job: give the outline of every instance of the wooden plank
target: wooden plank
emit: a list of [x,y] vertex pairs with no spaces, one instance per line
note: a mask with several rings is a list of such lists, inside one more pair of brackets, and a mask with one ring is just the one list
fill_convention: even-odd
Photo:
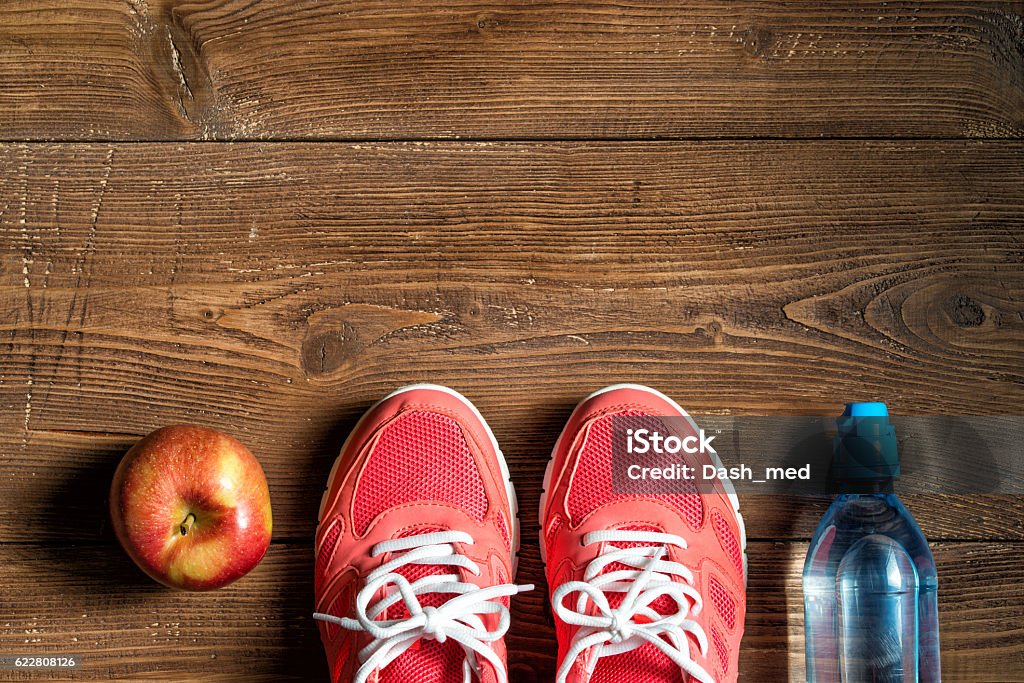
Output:
[[[148,674],[166,680],[186,680],[189,675],[218,676],[220,681],[247,680],[327,680],[321,650],[310,614],[312,601],[312,556],[309,544],[275,544],[263,564],[241,582],[215,593],[186,595],[162,589],[136,571],[123,554],[106,546],[1,545],[0,579],[5,587],[0,635],[0,651],[7,653],[76,652],[84,657],[79,679],[96,680]],[[938,543],[933,545],[939,571],[944,680],[956,682],[1024,681],[1024,630],[1019,619],[1024,603],[1024,570],[1019,562],[1020,544]],[[752,543],[747,625],[740,667],[742,681],[784,681],[788,665],[790,680],[804,680],[800,574],[806,544]],[[515,682],[549,681],[553,679],[555,642],[544,588],[515,598],[509,647],[512,678]],[[542,569],[533,544],[524,549],[519,580],[543,584]]]
[[[0,510],[0,541],[47,540],[67,542],[114,542],[105,503],[115,467],[125,451],[135,440],[135,436],[56,432],[30,432],[28,446],[22,450],[21,437],[0,436],[0,488],[5,504]],[[324,488],[332,459],[345,435],[341,432],[333,442],[309,445],[292,441],[270,446],[260,440],[252,443],[268,475],[273,501],[275,536],[279,539],[311,538],[315,525],[320,491]],[[929,539],[1024,540],[1024,496],[924,495],[904,499]],[[749,538],[761,539],[810,539],[827,506],[827,501],[774,495],[740,495]],[[529,445],[538,439],[515,438],[515,425],[502,422],[494,425],[512,467],[513,478],[520,501],[520,518],[531,540],[538,526],[537,513],[547,452]],[[300,438],[299,432],[310,427],[308,420],[295,416],[292,426],[282,424],[279,429]],[[547,434],[552,446],[558,431],[547,430]]]
[[[1024,271],[1021,267],[1024,226],[1024,144],[959,142],[468,144],[304,145],[300,144],[0,145],[0,264],[0,500],[0,540],[99,540],[109,538],[100,502],[119,455],[139,436],[164,423],[199,422],[236,434],[260,456],[271,482],[278,538],[307,538],[313,528],[317,496],[344,435],[370,403],[398,385],[426,380],[450,384],[478,403],[504,445],[530,516],[547,454],[575,401],[600,386],[625,379],[647,383],[676,396],[692,413],[831,414],[849,398],[885,397],[899,414],[1003,414],[1016,412],[1024,395]],[[1024,538],[1021,499],[924,498],[913,509],[933,539]],[[751,536],[759,538],[808,538],[821,507],[751,496]]]
[[159,0],[21,0],[0,6],[0,138],[5,139],[235,139],[240,138],[345,139],[481,138],[818,137],[1019,137],[1024,129],[1024,4],[1018,0],[823,3],[806,0],[785,3],[645,0],[633,3],[556,1],[408,3],[385,0],[282,0],[185,3]]

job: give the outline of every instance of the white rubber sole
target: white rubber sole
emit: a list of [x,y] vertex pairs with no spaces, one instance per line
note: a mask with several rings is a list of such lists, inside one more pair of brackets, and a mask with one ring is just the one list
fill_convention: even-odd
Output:
[[[541,559],[545,566],[547,562],[546,551],[546,539],[544,525],[544,516],[551,487],[554,459],[559,447],[560,435],[545,470],[538,514],[538,521],[540,525],[539,539]],[[626,383],[621,383],[608,386],[587,396],[577,406],[581,405],[587,401],[608,392],[620,389],[629,389],[649,393],[666,401],[683,415],[694,430],[699,432],[699,428],[689,414],[671,398],[661,392],[643,385]],[[729,501],[737,517],[740,536],[744,581],[746,583],[748,572],[748,562],[746,550],[747,541],[744,521],[739,508],[739,500],[732,482],[727,478],[720,478]],[[709,449],[714,465],[720,470],[724,467],[715,449]]]
[[509,503],[509,518],[511,526],[511,549],[513,577],[508,580],[513,580],[518,568],[518,555],[520,548],[520,524],[518,516],[518,502],[506,460],[489,425],[474,404],[458,392],[445,386],[424,383],[405,386],[396,390],[378,401],[365,412],[347,437],[333,465],[321,498],[318,514],[318,524],[322,519],[327,496],[332,486],[342,460],[342,454],[346,451],[349,441],[369,414],[381,403],[403,393],[419,390],[434,390],[453,396],[469,408],[484,427],[496,454],[506,490]]

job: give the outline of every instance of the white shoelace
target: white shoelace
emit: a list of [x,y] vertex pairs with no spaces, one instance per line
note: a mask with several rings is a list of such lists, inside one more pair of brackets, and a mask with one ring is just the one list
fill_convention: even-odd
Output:
[[[477,576],[481,574],[478,565],[468,558],[457,553],[453,544],[474,545],[474,539],[468,534],[454,530],[416,535],[382,542],[372,547],[371,556],[376,557],[390,553],[402,553],[369,573],[365,586],[356,595],[356,619],[320,613],[313,614],[315,619],[332,623],[349,630],[368,632],[374,640],[357,654],[361,664],[353,683],[365,683],[373,671],[386,667],[421,639],[428,638],[444,643],[449,637],[465,650],[464,683],[471,683],[473,675],[480,676],[479,656],[492,665],[500,683],[509,682],[504,666],[489,644],[505,636],[510,624],[509,609],[496,600],[533,589],[532,585],[503,584],[485,588],[461,581],[458,573],[427,575],[411,583],[395,570],[407,565],[436,565],[462,568]],[[438,607],[420,605],[419,596],[427,593],[456,594]],[[379,619],[391,606],[403,601],[411,616],[404,619]],[[487,630],[481,615],[498,614],[498,625],[492,630]],[[372,607],[369,602],[382,591],[383,596]]]
[[[584,581],[568,582],[558,587],[552,596],[552,604],[556,614],[563,622],[580,627],[574,637],[557,675],[557,683],[564,683],[578,657],[591,648],[597,648],[593,656],[592,666],[602,657],[632,651],[650,642],[680,667],[682,671],[701,683],[715,683],[714,679],[692,659],[687,634],[692,634],[698,642],[701,656],[707,656],[708,641],[703,628],[689,617],[700,614],[703,602],[695,586],[692,572],[682,564],[660,559],[666,554],[668,546],[687,548],[686,540],[678,536],[654,532],[617,530],[588,533],[583,539],[584,545],[607,543],[607,550],[587,565]],[[649,606],[664,595],[672,598],[680,608],[676,614],[661,615]],[[613,610],[605,593],[626,593],[620,604]],[[579,593],[574,610],[565,605],[565,598],[573,593]],[[601,573],[613,563],[620,563],[632,569]],[[642,547],[617,548],[614,543],[642,543]],[[672,580],[674,576],[682,577],[683,583]],[[636,622],[635,617],[643,617],[643,623]]]

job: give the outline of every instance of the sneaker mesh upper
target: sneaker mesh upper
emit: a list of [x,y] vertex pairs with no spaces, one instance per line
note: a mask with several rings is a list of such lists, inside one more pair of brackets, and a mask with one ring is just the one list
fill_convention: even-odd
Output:
[[716,577],[712,576],[709,580],[709,590],[711,602],[715,607],[722,619],[725,625],[730,631],[735,627],[736,617],[736,603],[727,590]]
[[618,655],[601,658],[589,683],[624,683],[628,681],[635,681],[639,683],[684,683],[683,675],[678,665],[662,653],[652,644],[647,644],[640,648]]
[[[612,459],[614,418],[631,417],[636,419],[635,429],[643,427],[664,432],[670,431],[663,422],[638,410],[625,409],[596,419],[588,426],[575,469],[566,504],[572,522],[577,523],[588,514],[610,502],[642,493],[612,493]],[[600,659],[589,683],[621,683],[626,680],[647,683],[684,683],[685,678],[677,665],[652,645],[646,645],[633,651]],[[703,502],[693,481],[679,483],[689,489],[684,493],[658,496],[658,500],[673,506],[690,527],[695,530],[702,528],[705,512]],[[663,615],[679,609],[671,598],[663,597],[650,606]],[[726,610],[732,604],[732,619],[735,623],[735,604],[726,593],[720,610]],[[612,608],[620,603],[624,595],[612,593],[608,596]],[[726,525],[726,540],[731,539],[738,554],[739,549],[734,536]],[[616,563],[606,568],[605,572],[626,569],[624,565]],[[727,664],[728,650],[718,654]],[[629,529],[659,531],[630,525]],[[716,527],[720,541],[724,537]]]
[[512,543],[511,534],[507,523],[503,515],[497,515],[497,522],[498,528],[507,549],[512,550]]
[[[567,509],[574,524],[596,509],[610,502],[629,497],[634,494],[613,494],[612,473],[613,427],[615,417],[637,417],[637,427],[657,429],[663,433],[669,431],[663,422],[635,410],[624,410],[614,415],[604,415],[590,423],[575,469],[567,501]],[[698,529],[702,526],[704,510],[702,501],[695,485],[692,481],[685,482],[679,481],[680,487],[686,487],[689,492],[685,493],[658,496],[658,500],[675,507],[691,528]]]
[[727,674],[729,667],[730,653],[725,640],[721,633],[716,629],[712,627],[711,634],[711,640],[714,648],[718,656],[720,668],[723,674]]
[[[367,445],[368,452],[352,491],[351,519],[344,519],[356,536],[364,535],[382,513],[404,507],[401,537],[444,530],[416,514],[420,509],[446,505],[463,512],[477,522],[483,521],[489,512],[488,489],[469,441],[469,429],[459,420],[432,410],[407,407],[381,426]],[[453,683],[462,681],[465,652],[453,638],[443,643],[424,637],[378,673],[374,680],[380,683]],[[368,635],[344,630],[333,624],[321,623],[320,627],[325,643],[335,648],[332,672],[335,676],[359,664],[352,661],[359,649],[371,640]],[[339,541],[347,536],[340,516],[324,529],[317,558],[317,595],[321,592]],[[356,579],[340,590],[324,611],[339,616],[354,616],[353,597],[363,584]],[[395,569],[411,583],[430,574],[462,573],[460,569],[444,566],[409,564]],[[425,593],[419,596],[420,605],[439,607],[454,595]],[[402,601],[388,608],[382,619],[403,619],[409,617],[409,610]],[[512,544],[512,521],[501,515],[496,523],[506,545]],[[484,663],[483,683],[494,683],[494,669]],[[499,570],[498,581],[508,581]],[[379,560],[385,562],[394,558],[386,557]]]
[[[635,650],[618,655],[603,658],[597,663],[591,683],[619,683],[623,681],[642,681],[646,683],[681,683],[682,679],[679,667],[653,645],[648,644]],[[660,614],[665,615],[676,612],[679,608],[675,600],[667,596],[663,596],[651,603],[650,608]],[[625,593],[612,592],[606,594],[611,608],[617,608],[625,597]],[[607,566],[602,573],[634,569],[624,564],[615,562]],[[621,527],[625,530],[659,532],[663,530],[654,527],[635,525]],[[642,547],[647,544],[634,542],[616,542],[615,547],[622,549]]]
[[[434,501],[456,505],[477,521],[484,519],[488,506],[484,484],[462,429],[454,419],[432,412],[410,411],[400,415],[384,428],[367,462],[357,486],[354,499],[354,524],[359,534],[364,533],[375,517],[385,510],[413,502]],[[445,683],[462,680],[464,652],[455,641],[440,642],[426,638],[381,671],[380,683]],[[433,573],[446,573],[447,568],[409,564],[398,571],[411,582]],[[419,599],[423,606],[440,606],[453,595],[425,594]],[[408,618],[409,614],[404,604],[400,603],[388,610],[388,619]],[[413,534],[427,533],[439,529],[416,529]]]
[[335,547],[340,537],[343,527],[343,523],[336,518],[332,523],[326,534],[322,543],[316,559],[317,567],[316,575],[318,579],[325,576],[326,570],[334,553]]
[[736,536],[730,528],[728,521],[716,509],[711,516],[711,521],[718,539],[720,543],[738,570],[743,573],[743,564],[742,551]]
[[463,671],[464,651],[452,640],[443,644],[433,640],[422,640],[381,671],[379,683],[460,683],[463,679]]
[[[464,651],[453,639],[442,643],[435,640],[425,639],[420,641],[380,672],[380,683],[448,683],[462,680]],[[431,574],[444,574],[459,571],[442,566],[409,564],[396,570],[411,583]],[[455,595],[450,594],[426,593],[419,596],[421,606],[439,607]],[[410,617],[409,609],[400,601],[395,605],[389,608],[386,617],[390,619],[405,619]],[[427,528],[405,533],[399,537],[442,531],[441,528]]]
[[487,500],[484,485],[462,430],[455,420],[446,416],[429,412],[411,411],[402,414],[385,427],[364,468],[355,493],[354,524],[359,534],[363,534],[374,518],[383,511],[405,504],[420,501],[434,501],[457,505],[477,521],[482,520],[487,512]]

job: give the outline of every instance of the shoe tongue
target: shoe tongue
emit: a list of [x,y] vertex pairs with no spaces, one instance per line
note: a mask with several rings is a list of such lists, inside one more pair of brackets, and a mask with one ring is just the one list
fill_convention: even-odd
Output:
[[[587,683],[620,683],[627,680],[657,681],[661,683],[684,683],[688,680],[677,665],[654,645],[649,643],[637,649],[616,655],[607,656],[600,659]],[[661,615],[677,614],[679,608],[678,602],[669,596],[662,596],[653,602],[649,607]],[[611,609],[619,608],[625,596],[626,592],[605,592]],[[618,528],[623,531],[637,531],[663,533],[662,529],[653,526],[631,525]],[[638,571],[620,561],[607,566],[600,574],[618,571]],[[646,547],[651,544],[643,542],[614,542],[614,546],[619,549]],[[697,647],[697,642],[687,635],[691,648]],[[636,623],[645,623],[645,619],[638,616]]]
[[[429,575],[459,574],[459,568],[445,565],[413,564],[407,564],[393,571],[402,576],[412,583]],[[430,592],[417,596],[422,607],[439,607],[455,595]],[[411,616],[407,607],[403,601],[400,601],[387,610],[386,619],[405,619]],[[418,528],[418,529],[401,534],[395,538],[401,538],[445,531],[441,528]],[[389,561],[397,556],[393,555],[385,559]]]
[[[650,608],[662,615],[675,614],[679,609],[678,603],[672,598],[668,596],[663,596],[651,603]],[[633,531],[663,533],[662,529],[653,526],[637,525],[619,527],[619,531]],[[600,574],[605,574],[617,571],[638,571],[637,569],[620,562],[616,562],[608,565]],[[612,609],[618,608],[625,597],[625,592],[608,592],[606,596]],[[616,548],[625,549],[648,547],[650,543],[640,542],[619,542],[613,544]]]
[[[462,683],[465,653],[458,643],[450,639],[443,643],[430,639],[422,639],[380,672],[379,683]],[[425,565],[409,564],[396,569],[395,573],[404,576],[410,583],[430,575],[458,574],[460,568],[442,565]],[[452,598],[455,594],[425,593],[417,596],[422,607],[438,607]],[[400,601],[387,610],[386,619],[405,619],[411,616],[404,602]],[[405,533],[400,538],[445,530],[440,528],[427,528]]]

